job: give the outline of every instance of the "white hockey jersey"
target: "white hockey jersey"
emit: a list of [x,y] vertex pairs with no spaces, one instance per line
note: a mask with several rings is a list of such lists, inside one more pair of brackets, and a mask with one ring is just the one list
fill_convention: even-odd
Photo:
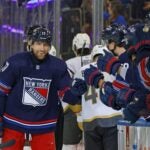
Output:
[[79,56],[75,57],[70,59],[66,61],[67,66],[70,72],[72,77],[74,77],[75,74],[79,71],[81,67],[86,65],[90,63],[91,61],[91,55],[87,55],[85,56],[81,56],[83,57]]
[[[115,117],[119,116],[120,119],[122,112],[121,111],[117,111],[113,109],[112,108],[107,106],[101,102],[99,93],[100,95],[99,89],[97,89],[89,85],[88,90],[82,97],[82,112],[81,112],[82,120],[85,124],[86,121],[88,123],[94,121],[96,119],[98,119],[105,120],[105,124],[107,122],[106,119],[110,119],[112,122],[113,117]],[[75,77],[83,79],[82,74],[82,73],[85,69],[90,67],[90,64],[84,66],[76,73]],[[104,76],[104,80],[106,81],[110,81],[111,82],[115,79],[114,76],[107,74],[109,73],[103,72]],[[96,63],[92,63],[92,65],[96,66]],[[77,118],[80,120],[78,120],[80,123],[81,119],[81,118]],[[106,124],[105,126],[107,126]]]
[[[81,56],[83,57],[79,56],[75,57],[67,60],[66,62],[68,69],[69,72],[71,77],[74,78],[74,75],[78,72],[80,72],[78,71],[82,68],[81,67],[86,65],[90,63],[91,63],[91,55],[87,55],[85,56]],[[64,111],[67,109],[69,104],[64,102],[62,102],[62,104]]]

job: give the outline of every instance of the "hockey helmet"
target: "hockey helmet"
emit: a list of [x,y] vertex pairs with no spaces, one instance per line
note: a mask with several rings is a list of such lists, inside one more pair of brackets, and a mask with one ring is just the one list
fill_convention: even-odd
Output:
[[103,32],[102,35],[102,39],[108,43],[113,42],[111,41],[115,42],[116,45],[122,47],[124,47],[127,43],[126,38],[125,40],[125,36],[127,33],[126,26],[118,24],[114,23],[116,24],[112,24],[112,25],[107,27]]
[[32,43],[32,39],[31,41],[33,30],[37,28],[41,27],[43,26],[37,25],[32,25],[34,26],[27,27],[25,28],[25,32],[23,42],[25,43],[26,49],[27,51],[31,51],[30,47]]
[[74,52],[79,49],[86,48],[90,48],[90,43],[91,43],[89,35],[85,33],[78,33],[73,39],[72,45],[72,49]]
[[92,60],[93,60],[96,55],[101,55],[99,54],[105,55],[104,49],[105,50],[107,50],[107,47],[102,45],[95,45],[92,50],[91,54]]
[[32,36],[33,30],[35,30],[37,28],[42,27],[39,25],[36,25],[32,26],[28,28],[27,27],[26,35],[29,40],[30,40],[30,39]]
[[40,41],[45,42],[49,45],[51,45],[52,37],[51,32],[47,29],[44,27],[38,27],[40,28],[35,28],[32,33],[30,37],[30,38],[32,41],[32,43],[36,41]]

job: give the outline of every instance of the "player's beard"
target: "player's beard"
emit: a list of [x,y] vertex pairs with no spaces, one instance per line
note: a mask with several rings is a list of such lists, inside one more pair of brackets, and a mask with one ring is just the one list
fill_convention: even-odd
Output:
[[42,51],[38,50],[40,51],[32,52],[34,56],[37,60],[41,61],[45,59],[47,57],[48,53],[47,51]]
[[42,60],[46,57],[47,53],[39,51],[40,52],[34,53],[35,57],[39,60]]
[[35,53],[32,52],[33,58],[35,61],[41,63],[42,62],[47,58],[48,54],[48,53],[43,54]]

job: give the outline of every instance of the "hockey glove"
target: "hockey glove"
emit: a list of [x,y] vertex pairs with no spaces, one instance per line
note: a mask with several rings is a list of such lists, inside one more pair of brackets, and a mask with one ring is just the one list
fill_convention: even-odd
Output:
[[97,69],[99,68],[94,67],[96,66],[90,65],[90,68],[85,69],[84,73],[84,77],[87,84],[96,87],[94,88],[98,88],[98,84],[99,80],[104,79],[104,77],[102,73]]
[[83,95],[87,90],[87,86],[85,81],[81,79],[76,78],[74,81],[74,82],[70,90],[71,90],[71,91],[74,95],[79,96]]
[[105,54],[106,55],[100,55],[98,60],[97,63],[98,68],[102,71],[115,75],[119,68],[121,64],[118,59],[114,56],[112,55],[114,54],[112,54],[106,50],[104,50]]
[[135,123],[141,116],[145,116],[150,115],[150,94],[146,94],[142,91],[137,91],[133,96],[132,100],[123,111],[124,119],[130,121],[131,123]]
[[113,108],[114,109],[119,110],[122,108],[120,106],[116,104],[116,94],[112,86],[112,83],[108,82],[105,82],[103,85],[103,87],[100,91],[100,98],[103,103],[108,106]]
[[127,104],[131,102],[133,95],[135,92],[135,90],[133,89],[128,88],[124,88],[120,90],[117,95],[116,100],[116,104],[120,106],[121,107],[126,107]]

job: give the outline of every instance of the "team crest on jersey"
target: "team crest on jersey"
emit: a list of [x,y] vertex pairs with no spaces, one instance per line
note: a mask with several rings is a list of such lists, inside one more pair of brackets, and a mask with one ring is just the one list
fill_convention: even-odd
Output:
[[45,106],[47,103],[49,91],[50,86],[51,82],[51,80],[45,80],[41,79],[33,78],[24,77],[24,83],[23,96],[22,101],[24,105],[31,105],[35,107],[36,106]]

